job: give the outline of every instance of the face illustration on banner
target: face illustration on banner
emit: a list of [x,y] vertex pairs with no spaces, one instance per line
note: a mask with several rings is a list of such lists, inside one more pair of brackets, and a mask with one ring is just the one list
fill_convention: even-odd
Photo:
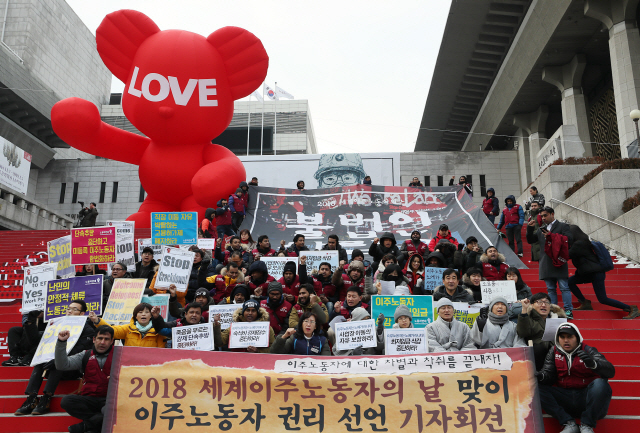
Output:
[[318,188],[324,188],[350,186],[361,184],[366,174],[364,170],[362,160],[359,154],[323,154],[320,159],[318,169],[314,175],[315,178],[318,182]]

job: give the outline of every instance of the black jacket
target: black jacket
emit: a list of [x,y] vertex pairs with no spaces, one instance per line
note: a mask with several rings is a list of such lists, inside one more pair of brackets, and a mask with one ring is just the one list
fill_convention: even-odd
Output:
[[[337,245],[337,249],[339,253],[339,262],[344,260],[345,264],[349,262],[348,257],[348,255],[345,249],[341,247],[342,246],[338,243]],[[322,248],[322,250],[329,251],[328,244],[325,244]]]
[[132,274],[132,278],[143,278],[147,279],[146,288],[150,287],[152,281],[156,271],[157,262],[153,258],[148,266],[143,266],[142,261],[136,262],[135,266],[136,270]]
[[[398,247],[396,241],[394,234],[390,232],[385,232],[380,236],[378,244],[372,243],[369,249],[368,253],[373,259],[373,269],[377,269],[379,264],[379,263],[386,254],[391,254],[395,256],[397,261],[401,263],[403,256]],[[391,239],[392,243],[391,247],[387,248],[383,246],[383,239]]]
[[[596,362],[596,368],[592,370],[597,374],[606,379],[614,377],[615,373],[615,367],[594,347],[581,343],[581,348],[591,356]],[[556,382],[557,376],[557,372],[555,362],[555,346],[552,345],[545,359],[544,365],[541,370],[542,378],[539,380],[541,384],[552,385]],[[572,362],[577,356],[575,350],[571,355]],[[561,355],[566,358],[566,354]]]
[[576,240],[569,249],[569,255],[576,269],[576,273],[581,275],[597,273],[603,271],[598,258],[594,252],[591,242],[586,240]]
[[436,302],[442,298],[445,297],[454,302],[474,302],[474,297],[472,292],[470,289],[464,288],[461,286],[457,286],[456,290],[452,296],[448,294],[444,285],[442,285],[437,287],[434,291],[433,298],[434,302]]

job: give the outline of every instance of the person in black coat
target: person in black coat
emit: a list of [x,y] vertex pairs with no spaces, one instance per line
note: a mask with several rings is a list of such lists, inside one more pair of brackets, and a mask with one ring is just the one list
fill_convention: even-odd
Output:
[[392,254],[398,259],[398,263],[402,268],[404,265],[404,257],[397,246],[396,240],[394,234],[390,232],[385,232],[380,237],[373,240],[368,252],[373,259],[373,263],[372,265],[373,269],[378,269],[379,264],[385,254]]
[[575,274],[569,278],[569,287],[572,293],[577,297],[581,304],[576,310],[593,310],[591,301],[585,298],[577,285],[580,284],[591,283],[595,294],[598,300],[601,304],[611,306],[630,313],[623,318],[628,319],[632,319],[640,316],[640,312],[636,305],[630,306],[614,299],[608,298],[606,292],[605,281],[606,275],[601,266],[598,258],[594,251],[588,236],[576,225],[571,225],[570,229],[573,239],[573,243],[569,250],[569,255],[576,269]]

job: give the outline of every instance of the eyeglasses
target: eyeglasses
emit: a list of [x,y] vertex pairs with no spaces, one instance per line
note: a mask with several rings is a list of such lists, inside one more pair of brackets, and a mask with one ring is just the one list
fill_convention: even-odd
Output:
[[80,309],[75,307],[71,307],[66,309],[69,311],[74,311],[78,312],[83,310]]
[[121,272],[125,270],[121,268],[117,268],[113,267],[112,270],[112,272],[115,271]]
[[316,322],[312,320],[304,320],[303,323],[312,324],[316,324]]
[[550,302],[549,301],[545,301],[539,300],[535,302],[536,304],[543,305],[550,305]]

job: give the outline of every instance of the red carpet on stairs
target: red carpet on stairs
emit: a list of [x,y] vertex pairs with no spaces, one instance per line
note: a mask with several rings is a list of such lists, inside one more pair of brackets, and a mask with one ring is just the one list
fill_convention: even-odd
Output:
[[[613,399],[609,408],[609,415],[598,423],[596,431],[608,433],[633,432],[640,431],[640,319],[622,320],[623,312],[599,304],[590,285],[581,285],[581,292],[593,302],[594,311],[574,311],[574,322],[580,329],[585,340],[605,355],[616,367],[616,376],[610,381],[613,391]],[[66,235],[69,231],[0,231],[0,301],[14,301],[0,303],[0,355],[4,361],[8,355],[6,337],[9,328],[20,324],[20,304],[22,272],[24,266],[33,265],[46,261],[46,249],[47,241]],[[60,408],[60,400],[62,395],[77,392],[80,381],[61,382],[52,403],[52,412],[44,416],[15,417],[13,413],[25,399],[24,392],[31,371],[30,367],[0,367],[0,432],[66,432],[68,426],[76,421],[64,414]],[[637,288],[640,277],[640,269],[629,268],[625,265],[616,265],[614,270],[607,273],[606,283],[608,296],[632,305],[640,305],[640,292]],[[530,262],[530,249],[525,240],[523,261],[530,269],[521,271],[522,277],[534,293],[546,291],[544,283],[538,280],[537,262]],[[553,418],[544,417],[546,433],[560,432],[561,428]],[[137,229],[136,238],[150,238],[149,230]],[[576,270],[571,265],[570,275]],[[575,299],[574,306],[579,305]]]

